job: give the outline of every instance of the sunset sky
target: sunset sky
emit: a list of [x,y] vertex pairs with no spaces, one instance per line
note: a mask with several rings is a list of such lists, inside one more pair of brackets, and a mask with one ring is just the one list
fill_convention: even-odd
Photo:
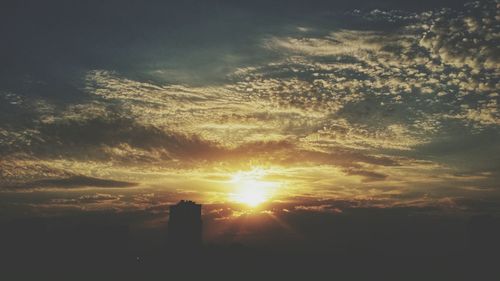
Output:
[[[219,241],[238,240],[240,234],[261,233],[275,226],[302,237],[289,216],[336,215],[364,210],[407,210],[412,214],[467,216],[480,213],[498,214],[500,210],[500,72],[500,1],[417,1],[407,4],[396,1],[299,1],[218,1],[152,1],[147,4],[139,1],[83,1],[74,4],[67,1],[13,1],[0,9],[0,174],[0,221],[31,217],[56,218],[71,216],[83,217],[107,214],[143,229],[166,225],[168,206],[183,198],[203,203],[207,240]],[[230,227],[244,218],[246,231]]]

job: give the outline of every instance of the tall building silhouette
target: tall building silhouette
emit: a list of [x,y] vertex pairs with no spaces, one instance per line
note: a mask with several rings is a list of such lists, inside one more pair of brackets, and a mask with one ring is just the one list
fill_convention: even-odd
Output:
[[168,229],[169,233],[168,234],[170,248],[185,251],[200,249],[202,244],[202,231],[201,208],[201,204],[194,203],[196,202],[183,200],[175,205],[170,206],[169,222]]

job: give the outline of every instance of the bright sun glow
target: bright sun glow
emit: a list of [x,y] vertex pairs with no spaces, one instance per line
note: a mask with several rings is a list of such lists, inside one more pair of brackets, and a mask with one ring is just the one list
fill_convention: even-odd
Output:
[[243,203],[251,207],[255,207],[269,200],[273,193],[276,187],[278,187],[278,183],[269,181],[262,180],[266,173],[263,169],[255,169],[254,170],[243,172],[238,172],[232,176],[231,182],[235,187],[235,192],[230,195],[231,200],[239,203]]

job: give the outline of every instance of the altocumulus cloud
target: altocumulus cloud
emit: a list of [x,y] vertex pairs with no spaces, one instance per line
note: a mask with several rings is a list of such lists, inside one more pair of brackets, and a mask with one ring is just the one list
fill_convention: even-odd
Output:
[[[408,186],[428,188],[428,183],[440,187],[448,181],[458,182],[479,193],[481,186],[491,187],[498,177],[498,142],[500,119],[498,108],[499,1],[481,1],[453,9],[436,9],[425,11],[377,10],[318,13],[321,22],[305,18],[299,23],[276,23],[266,33],[256,29],[249,33],[254,40],[244,48],[238,48],[239,41],[235,40],[233,48],[247,53],[232,52],[226,45],[223,61],[232,67],[211,63],[214,73],[223,73],[218,80],[182,84],[163,76],[185,77],[193,73],[206,71],[206,66],[189,73],[177,72],[165,58],[184,50],[176,50],[166,56],[156,51],[158,63],[153,63],[144,56],[134,57],[141,62],[140,67],[131,68],[131,60],[118,65],[110,62],[86,66],[62,76],[65,86],[52,88],[55,79],[33,75],[21,75],[16,81],[25,86],[0,88],[0,166],[3,185],[74,187],[80,186],[109,187],[129,184],[128,180],[112,181],[113,176],[132,169],[136,175],[163,168],[181,171],[203,168],[215,164],[225,167],[244,162],[288,167],[319,166],[339,170],[342,176],[361,178],[357,185],[379,188],[382,183],[406,193]],[[116,58],[102,46],[94,52]],[[143,41],[144,45],[161,42],[150,39]],[[457,173],[482,176],[457,177]],[[156,48],[138,48],[145,52]]]

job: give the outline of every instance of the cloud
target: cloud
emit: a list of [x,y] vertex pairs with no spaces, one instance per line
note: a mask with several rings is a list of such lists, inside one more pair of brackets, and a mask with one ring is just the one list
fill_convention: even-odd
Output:
[[[86,159],[106,161],[139,162],[151,162],[157,160],[168,160],[175,157],[201,157],[212,150],[217,151],[217,145],[211,142],[202,140],[195,136],[191,136],[180,133],[166,131],[152,125],[141,124],[132,118],[112,107],[108,107],[104,113],[95,115],[91,117],[81,116],[67,117],[40,124],[35,128],[16,133],[8,131],[0,131],[5,137],[0,144],[2,154],[6,156],[18,153],[28,153],[36,157],[52,159],[62,157],[85,160]],[[11,144],[15,141],[15,146]]]
[[498,1],[489,1],[479,2],[469,2],[462,11],[450,10],[442,10],[432,17],[428,29],[420,41],[420,45],[430,50],[431,54],[444,62],[459,67],[467,66],[472,68],[477,72],[484,70],[495,70],[500,62],[498,55],[500,51],[499,47],[498,24]]
[[[159,76],[180,75],[189,80],[189,73],[208,72],[204,63],[214,53],[204,52],[185,62],[190,68],[194,61],[203,66],[193,66],[193,72],[174,73],[162,60],[172,54],[147,53],[159,63],[141,64],[141,69],[103,64],[81,69],[76,77],[56,76],[66,83],[62,88],[54,87],[54,79],[28,76],[16,79],[26,87],[9,87],[0,90],[0,181],[5,185],[28,183],[48,184],[43,180],[52,178],[69,179],[75,175],[141,181],[156,180],[164,174],[209,170],[211,166],[228,170],[260,165],[290,168],[308,167],[311,171],[304,186],[318,186],[350,195],[360,186],[378,188],[383,185],[402,191],[431,188],[425,184],[442,185],[455,172],[483,172],[492,170],[498,161],[482,161],[489,154],[494,155],[497,145],[482,140],[496,136],[499,126],[497,57],[498,34],[496,1],[469,4],[461,9],[440,9],[418,12],[379,9],[349,12],[338,15],[343,23],[331,23],[332,15],[317,15],[324,20],[289,23],[284,26],[273,26],[264,34],[259,30],[253,30],[251,43],[243,49],[250,54],[235,54],[226,46],[211,46],[220,43],[209,35],[210,48],[220,51],[221,60],[240,68],[213,69],[208,76],[222,74],[216,81],[180,84]],[[314,178],[313,166],[335,173],[337,181]],[[490,186],[497,174],[493,174],[469,187]],[[187,48],[186,54],[197,49]],[[463,141],[473,136],[475,141]]]
[[20,185],[14,186],[8,186],[8,188],[19,189],[47,188],[61,188],[68,189],[89,187],[110,188],[123,188],[132,187],[137,185],[137,183],[128,182],[105,179],[96,178],[84,176],[74,176],[66,178],[46,179],[37,180],[25,183]]
[[103,193],[98,193],[94,194],[90,194],[82,195],[77,198],[55,198],[50,200],[50,204],[59,205],[87,205],[91,204],[110,203],[121,200],[125,196],[121,195],[115,195]]
[[379,181],[384,180],[389,176],[384,174],[371,171],[362,170],[354,169],[348,169],[350,170],[346,170],[346,173],[350,175],[356,175],[363,176],[365,179],[362,181],[368,182],[375,181]]

